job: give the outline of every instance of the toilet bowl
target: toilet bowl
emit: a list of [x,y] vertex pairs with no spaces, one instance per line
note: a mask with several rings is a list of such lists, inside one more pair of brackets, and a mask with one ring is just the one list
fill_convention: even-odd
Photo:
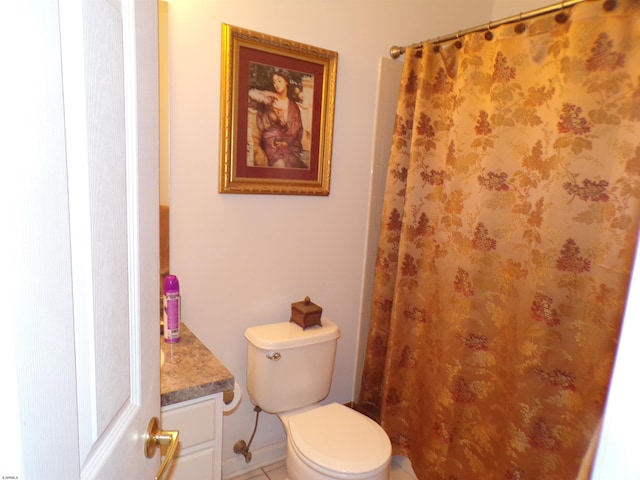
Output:
[[341,404],[332,403],[299,413],[292,413],[279,415],[287,434],[287,445],[286,466],[289,480],[325,480],[329,479],[370,480],[388,480],[391,458],[391,445],[387,435],[378,424],[361,414]]
[[268,413],[277,414],[283,424],[287,437],[286,465],[288,480],[388,480],[391,460],[391,443],[386,433],[377,423],[356,411],[338,403],[319,404],[328,395],[332,379],[337,343],[340,334],[337,324],[323,317],[321,324],[303,328],[292,322],[282,322],[247,328],[245,334],[248,344],[247,373],[247,390],[252,403]]

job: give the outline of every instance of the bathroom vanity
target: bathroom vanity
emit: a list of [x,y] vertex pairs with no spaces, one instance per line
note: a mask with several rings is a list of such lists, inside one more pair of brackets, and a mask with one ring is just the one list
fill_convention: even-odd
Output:
[[179,430],[179,444],[177,454],[166,477],[170,480],[221,480],[222,423],[225,392],[233,391],[234,377],[218,359],[213,355],[183,323],[181,327],[181,339],[179,343],[169,344],[160,339],[164,362],[161,367],[161,424],[165,430]]

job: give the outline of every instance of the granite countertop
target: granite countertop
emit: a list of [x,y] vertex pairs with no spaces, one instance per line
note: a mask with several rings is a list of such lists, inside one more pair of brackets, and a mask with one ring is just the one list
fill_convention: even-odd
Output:
[[234,377],[227,369],[189,329],[185,324],[181,322],[180,341],[176,343],[167,343],[160,337],[161,348],[165,356],[165,361],[161,369],[161,407],[222,392],[233,391],[234,385]]

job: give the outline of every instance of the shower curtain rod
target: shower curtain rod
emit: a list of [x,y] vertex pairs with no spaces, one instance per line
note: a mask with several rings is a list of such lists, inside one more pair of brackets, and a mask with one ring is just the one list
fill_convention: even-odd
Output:
[[[528,12],[522,13],[501,19],[494,22],[490,22],[443,36],[428,40],[424,42],[416,43],[406,47],[398,46],[394,46],[390,47],[389,53],[392,59],[396,59],[405,53],[406,48],[413,47],[421,47],[423,44],[428,43],[435,45],[456,39],[467,34],[487,30],[502,25],[516,22],[536,17],[548,13],[563,9],[588,0],[567,0],[547,6],[539,8]],[[614,0],[607,0],[607,3],[616,1]]]

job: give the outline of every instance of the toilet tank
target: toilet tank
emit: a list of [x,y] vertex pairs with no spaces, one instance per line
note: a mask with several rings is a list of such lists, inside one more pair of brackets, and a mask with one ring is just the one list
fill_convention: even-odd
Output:
[[253,404],[270,413],[285,412],[317,403],[326,397],[330,391],[338,339],[340,335],[337,325],[328,319],[322,317],[322,326],[316,325],[304,329],[292,322],[281,322],[247,328],[244,334],[248,342],[247,373],[247,391]]

